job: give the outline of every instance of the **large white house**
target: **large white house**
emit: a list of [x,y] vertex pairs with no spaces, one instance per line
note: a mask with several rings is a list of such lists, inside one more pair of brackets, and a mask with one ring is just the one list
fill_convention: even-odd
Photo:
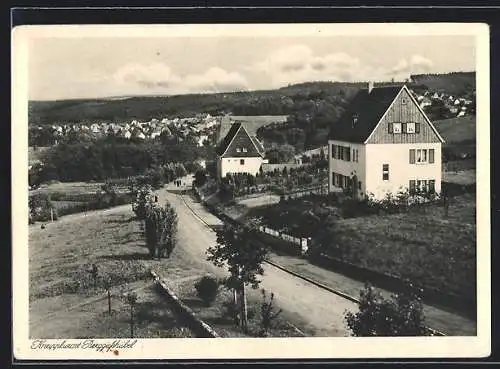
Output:
[[355,196],[362,197],[370,194],[377,199],[383,198],[388,193],[395,194],[401,190],[430,190],[439,193],[441,189],[441,146],[444,141],[432,123],[423,111],[406,86],[375,87],[370,83],[367,89],[361,89],[351,102],[341,117],[332,127],[328,140],[329,174],[329,191],[334,192],[349,186]]
[[254,175],[259,173],[261,166],[264,161],[264,149],[262,145],[256,137],[250,135],[244,125],[244,123],[237,122],[232,124],[229,130],[217,148],[217,173],[219,179],[224,178],[229,173],[248,173]]

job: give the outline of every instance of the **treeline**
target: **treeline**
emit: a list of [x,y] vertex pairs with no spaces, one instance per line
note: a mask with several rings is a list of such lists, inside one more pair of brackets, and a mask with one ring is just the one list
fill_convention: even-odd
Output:
[[436,92],[441,92],[464,97],[469,97],[476,88],[476,72],[451,72],[453,73],[437,74],[421,74],[411,75],[411,80],[415,83],[424,85],[429,89]]
[[275,90],[271,90],[225,93],[209,94],[195,94],[157,97],[135,97],[114,100],[106,99],[71,100],[61,101],[29,101],[29,124],[34,125],[65,124],[69,123],[118,122],[129,121],[135,119],[149,119],[154,118],[161,119],[168,116],[187,117],[193,116],[199,113],[208,113],[212,115],[219,115],[231,112],[236,115],[285,115],[311,108],[311,103],[317,100],[324,100],[344,94],[350,95],[351,91],[355,91],[365,84],[357,84],[326,82],[315,82],[286,87]]
[[166,177],[170,171],[176,172],[176,163],[183,163],[188,171],[195,170],[197,160],[206,155],[207,147],[198,147],[195,142],[185,141],[180,141],[174,138],[170,140],[160,141],[142,141],[116,140],[112,138],[104,138],[86,142],[64,143],[53,146],[42,154],[42,164],[35,165],[30,172],[30,185],[35,185],[52,180],[65,181],[98,181],[110,178],[124,178],[143,174],[149,170],[157,168],[164,168]]

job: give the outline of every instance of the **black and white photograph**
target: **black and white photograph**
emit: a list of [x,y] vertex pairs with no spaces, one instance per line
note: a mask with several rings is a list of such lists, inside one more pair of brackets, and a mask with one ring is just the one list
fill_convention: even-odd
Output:
[[357,24],[126,25],[36,26],[16,27],[12,33],[13,53],[12,187],[13,219],[13,299],[14,355],[21,359],[129,359],[483,357],[490,354],[489,81],[488,27],[480,24]]

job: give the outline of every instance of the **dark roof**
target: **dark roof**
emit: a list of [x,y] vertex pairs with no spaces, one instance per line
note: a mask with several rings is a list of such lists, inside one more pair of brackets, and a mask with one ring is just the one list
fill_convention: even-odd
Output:
[[241,126],[241,123],[233,123],[227,133],[221,141],[216,150],[216,151],[218,155],[222,155],[226,150]]
[[223,155],[226,151],[231,143],[234,139],[238,132],[241,126],[245,130],[247,135],[251,142],[255,147],[259,155],[264,155],[264,148],[260,141],[258,140],[256,136],[250,134],[247,129],[246,124],[239,122],[234,122],[231,126],[228,132],[217,147],[216,151],[218,155]]
[[252,141],[256,147],[258,151],[261,155],[264,154],[265,151],[263,146],[262,143],[258,140],[256,136],[250,136],[250,137]]
[[[347,108],[338,121],[333,124],[330,131],[329,138],[335,140],[359,143],[363,143],[373,131],[379,121],[387,110],[402,88],[402,86],[391,86],[389,87],[375,87],[369,94],[367,89],[360,90],[351,101]],[[353,128],[353,116],[357,115],[358,119]]]

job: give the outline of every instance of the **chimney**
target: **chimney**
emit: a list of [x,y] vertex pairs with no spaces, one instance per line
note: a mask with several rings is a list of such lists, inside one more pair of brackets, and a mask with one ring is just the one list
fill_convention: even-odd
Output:
[[369,81],[368,84],[368,93],[372,93],[371,92],[374,87],[374,83],[373,81]]

